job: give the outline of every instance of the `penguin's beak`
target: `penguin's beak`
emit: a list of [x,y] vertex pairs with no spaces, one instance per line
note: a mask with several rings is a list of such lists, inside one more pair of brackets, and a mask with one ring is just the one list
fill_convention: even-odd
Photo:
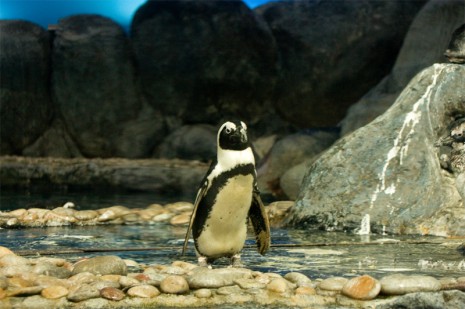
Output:
[[240,126],[237,127],[237,128],[230,136],[231,141],[238,144],[241,143],[246,143],[247,141],[247,136],[245,130]]

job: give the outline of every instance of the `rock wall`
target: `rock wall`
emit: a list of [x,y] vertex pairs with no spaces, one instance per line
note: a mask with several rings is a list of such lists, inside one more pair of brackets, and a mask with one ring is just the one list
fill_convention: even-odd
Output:
[[456,176],[441,168],[438,149],[435,145],[451,123],[465,114],[465,89],[463,85],[465,78],[465,66],[456,64],[435,64],[418,74],[408,85],[400,95],[392,107],[376,120],[339,140],[311,166],[304,178],[296,204],[287,219],[288,224],[324,229],[355,230],[360,227],[362,217],[368,214],[371,219],[371,230],[377,232],[387,231],[393,233],[415,233],[439,235],[465,235],[465,224],[462,219],[465,215],[465,210],[455,180]]
[[[185,126],[208,125],[216,126],[228,117],[241,118],[248,123],[253,138],[277,133],[282,134],[294,132],[296,127],[335,126],[349,105],[386,74],[394,61],[408,25],[424,2],[382,2],[322,1],[317,4],[304,4],[300,1],[278,2],[253,11],[240,1],[148,1],[136,12],[129,38],[114,21],[102,16],[90,15],[69,16],[60,20],[55,31],[47,31],[26,21],[1,21],[1,73],[0,95],[1,155],[72,157],[113,157],[140,158],[184,153],[175,149],[166,149],[173,134]],[[373,55],[384,58],[373,66]],[[178,150],[188,145],[177,145]],[[196,157],[188,153],[186,158]],[[294,20],[296,26],[289,28]]]

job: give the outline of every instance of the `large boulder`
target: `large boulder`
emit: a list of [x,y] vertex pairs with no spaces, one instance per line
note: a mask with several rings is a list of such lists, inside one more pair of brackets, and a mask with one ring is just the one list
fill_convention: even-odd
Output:
[[59,20],[53,46],[53,64],[52,85],[54,98],[66,129],[84,156],[91,157],[108,157],[112,156],[133,157],[141,157],[150,155],[155,143],[161,139],[163,128],[161,116],[141,100],[137,87],[130,43],[122,28],[112,20],[98,15],[76,15]]
[[216,125],[223,120],[238,116],[250,126],[259,121],[264,114],[269,113],[274,86],[277,67],[277,52],[273,38],[265,23],[241,1],[174,1],[148,1],[136,11],[131,28],[138,69],[144,94],[151,106],[162,111],[168,118],[168,122],[176,124],[175,129],[183,124],[206,123]]
[[394,102],[399,94],[413,77],[423,69],[436,63],[446,62],[444,55],[452,34],[455,29],[464,22],[465,6],[461,0],[431,0],[421,9],[410,27],[391,73],[365,95],[355,104],[349,108],[347,115],[342,122],[341,134],[345,135],[365,125],[386,111]]
[[286,221],[291,225],[344,230],[353,230],[359,227],[362,217],[371,216],[371,230],[380,232],[384,229],[391,233],[401,233],[445,235],[465,235],[465,210],[455,184],[454,175],[441,168],[436,142],[453,120],[465,114],[465,88],[463,84],[465,77],[465,66],[453,64],[436,64],[418,74],[409,84],[389,110],[369,124],[339,140],[312,165],[304,178],[296,204]]
[[277,42],[280,54],[281,66],[277,87],[276,108],[287,120],[301,127],[321,127],[336,126],[344,116],[348,107],[355,102],[390,71],[407,30],[413,18],[425,1],[330,1],[289,1],[275,2],[256,9],[267,22]]
[[48,32],[40,26],[26,21],[16,20],[0,20],[0,150],[0,154],[21,154],[22,149],[35,141],[49,126],[53,115],[49,87],[50,65],[50,40]]

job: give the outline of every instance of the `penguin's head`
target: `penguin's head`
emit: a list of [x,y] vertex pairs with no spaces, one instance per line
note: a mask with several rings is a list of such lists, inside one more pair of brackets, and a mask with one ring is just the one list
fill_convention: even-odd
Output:
[[235,150],[239,151],[247,149],[249,146],[249,141],[247,135],[247,127],[245,123],[241,121],[236,122],[228,121],[221,126],[218,132],[218,145],[220,149],[227,150]]
[[460,119],[456,125],[451,130],[451,136],[455,142],[460,143],[465,143],[465,119]]

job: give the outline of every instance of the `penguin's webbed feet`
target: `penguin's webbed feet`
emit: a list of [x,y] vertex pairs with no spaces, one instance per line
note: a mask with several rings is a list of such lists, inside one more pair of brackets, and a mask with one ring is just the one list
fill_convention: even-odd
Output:
[[208,258],[204,256],[199,256],[198,259],[198,263],[200,267],[206,267],[210,269],[212,269],[211,263],[210,265],[208,262]]
[[239,268],[244,267],[244,266],[241,261],[241,256],[240,254],[236,254],[231,257],[231,262],[230,267]]

